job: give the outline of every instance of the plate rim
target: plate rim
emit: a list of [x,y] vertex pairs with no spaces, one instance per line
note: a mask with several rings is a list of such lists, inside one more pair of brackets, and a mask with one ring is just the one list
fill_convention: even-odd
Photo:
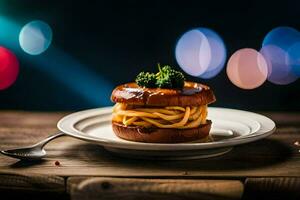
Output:
[[[75,129],[74,125],[80,121],[88,117],[83,117],[89,114],[89,117],[96,116],[96,115],[90,115],[93,113],[98,113],[97,115],[110,115],[113,107],[109,105],[108,107],[104,107],[84,110],[76,112],[70,114],[65,116],[58,121],[57,126],[58,129],[68,135],[75,138],[86,141],[99,144],[103,146],[116,148],[136,150],[169,150],[196,150],[205,149],[220,148],[229,147],[239,145],[251,142],[262,139],[270,135],[275,132],[276,128],[275,122],[271,119],[263,115],[256,113],[243,110],[233,109],[229,108],[215,107],[208,107],[208,109],[223,110],[234,112],[245,113],[249,115],[256,116],[269,123],[272,128],[267,130],[262,130],[263,125],[261,123],[261,128],[256,132],[249,135],[236,137],[237,138],[226,139],[219,141],[210,142],[202,143],[176,143],[172,144],[160,143],[148,143],[125,141],[129,143],[123,143],[116,141],[108,140],[91,136],[87,136],[82,132]],[[72,127],[67,129],[65,128],[66,124],[71,119],[77,119],[75,123],[72,123]]]

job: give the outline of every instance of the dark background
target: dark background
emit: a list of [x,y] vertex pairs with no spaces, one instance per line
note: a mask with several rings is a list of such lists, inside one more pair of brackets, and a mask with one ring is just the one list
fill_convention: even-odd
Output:
[[[102,77],[111,82],[111,88],[119,84],[133,80],[137,73],[143,70],[153,71],[158,62],[177,66],[174,53],[176,42],[182,34],[192,28],[199,27],[207,27],[213,29],[222,36],[227,47],[228,58],[238,49],[247,47],[259,50],[264,36],[272,29],[278,26],[289,26],[300,30],[300,1],[218,1],[214,0],[206,1],[153,1],[78,1],[28,0],[24,1],[8,0],[0,2],[0,14],[12,19],[22,25],[37,19],[43,20],[51,26],[53,33],[53,42],[45,54],[55,47],[69,54],[98,76]],[[20,67],[20,74],[15,84],[9,88],[0,92],[0,109],[45,110],[76,110],[111,105],[108,92],[103,93],[99,85],[99,91],[93,91],[93,96],[99,99],[99,104],[89,101],[79,93],[75,92],[43,70],[31,67],[31,62],[40,56],[21,55],[15,54],[19,57]],[[267,82],[259,88],[252,90],[242,90],[233,85],[227,77],[224,68],[218,76],[209,80],[204,80],[187,76],[191,80],[208,83],[214,90],[217,98],[216,106],[229,107],[250,110],[264,110],[299,111],[300,93],[299,80],[289,85],[281,86]],[[74,88],[78,82],[74,79]],[[55,61],[60,63],[60,58]]]

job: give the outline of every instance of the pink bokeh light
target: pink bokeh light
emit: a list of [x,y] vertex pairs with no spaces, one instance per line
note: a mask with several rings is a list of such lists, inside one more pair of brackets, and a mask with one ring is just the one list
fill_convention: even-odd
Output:
[[237,51],[231,56],[228,62],[226,70],[228,77],[233,84],[243,89],[253,89],[258,87],[262,85],[266,81],[268,73],[267,63],[262,55],[254,49],[245,48]]
[[0,47],[0,90],[3,90],[9,87],[16,81],[19,71],[19,63],[17,57],[9,50],[3,47]]

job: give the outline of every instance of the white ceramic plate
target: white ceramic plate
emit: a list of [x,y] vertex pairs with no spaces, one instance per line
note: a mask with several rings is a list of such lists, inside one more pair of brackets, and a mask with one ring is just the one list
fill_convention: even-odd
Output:
[[60,130],[70,136],[83,140],[99,144],[113,153],[128,157],[148,159],[166,159],[170,160],[187,159],[203,158],[221,155],[231,150],[233,146],[251,142],[264,138],[271,134],[275,131],[275,123],[270,119],[262,115],[245,111],[231,109],[208,107],[208,119],[212,120],[212,127],[210,133],[211,137],[209,141],[205,142],[195,141],[197,142],[170,144],[147,143],[126,141],[117,137],[113,132],[111,125],[111,119],[112,107],[105,108],[93,109],[74,113],[62,118],[57,125]]

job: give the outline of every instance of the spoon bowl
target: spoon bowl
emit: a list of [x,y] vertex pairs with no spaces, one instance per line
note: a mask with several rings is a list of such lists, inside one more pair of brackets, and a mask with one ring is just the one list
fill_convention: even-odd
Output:
[[47,152],[43,149],[46,144],[54,139],[65,135],[65,134],[60,132],[60,133],[55,134],[48,137],[34,145],[33,145],[26,147],[0,151],[3,155],[4,155],[22,160],[39,160],[46,156]]
[[43,149],[33,149],[29,147],[30,148],[21,148],[17,149],[5,150],[1,151],[1,153],[7,156],[8,156],[19,159],[24,160],[35,160],[43,158],[46,154],[46,151]]

